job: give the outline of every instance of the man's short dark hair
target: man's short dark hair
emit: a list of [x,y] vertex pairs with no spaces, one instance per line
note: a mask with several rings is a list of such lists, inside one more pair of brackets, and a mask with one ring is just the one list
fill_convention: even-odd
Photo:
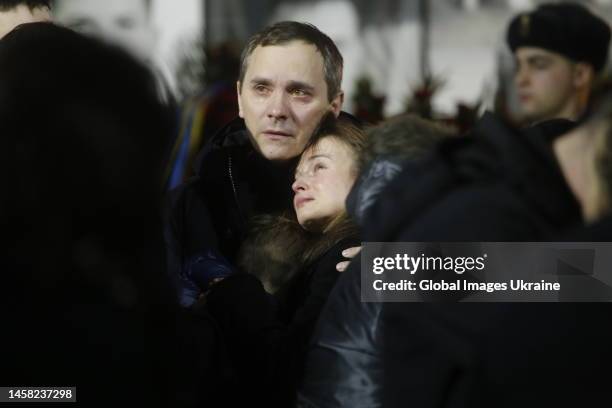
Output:
[[17,7],[22,4],[27,6],[31,10],[38,8],[50,8],[51,0],[0,0],[0,11],[6,11],[11,10]]
[[330,102],[340,93],[341,89],[343,66],[343,59],[338,49],[332,39],[311,24],[292,21],[283,21],[267,27],[250,38],[241,55],[241,66],[239,80],[241,87],[248,67],[248,60],[255,49],[259,46],[266,47],[264,46],[283,45],[295,41],[302,41],[308,44],[314,45],[322,56],[324,63],[324,73],[327,86],[328,98]]

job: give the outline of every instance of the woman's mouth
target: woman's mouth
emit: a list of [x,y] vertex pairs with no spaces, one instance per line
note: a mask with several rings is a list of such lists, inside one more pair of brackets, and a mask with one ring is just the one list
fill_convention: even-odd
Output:
[[311,198],[312,197],[304,197],[296,196],[294,199],[294,205],[296,209],[301,207],[306,203],[315,199]]

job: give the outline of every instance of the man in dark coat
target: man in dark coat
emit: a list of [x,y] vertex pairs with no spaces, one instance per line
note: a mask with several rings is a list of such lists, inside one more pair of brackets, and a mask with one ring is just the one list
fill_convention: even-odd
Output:
[[264,29],[251,38],[242,54],[240,75],[237,85],[240,116],[206,143],[200,158],[196,177],[171,194],[166,232],[170,272],[175,275],[197,263],[202,252],[212,249],[220,253],[233,263],[238,249],[245,236],[248,220],[255,214],[278,214],[291,208],[293,173],[298,158],[319,121],[329,111],[339,116],[343,100],[341,85],[343,61],[338,49],[330,38],[311,25],[293,22],[281,22]]
[[[361,291],[359,262],[354,262],[339,280],[322,314],[307,365],[300,401],[305,406],[329,407],[342,406],[507,406],[566,401],[595,400],[601,396],[600,381],[591,373],[600,359],[609,363],[612,359],[606,345],[612,336],[601,316],[610,313],[604,306],[578,307],[571,305],[447,305],[400,303],[366,303],[360,301]],[[492,115],[485,115],[471,139],[456,140],[443,144],[430,162],[409,165],[387,188],[379,200],[369,211],[363,224],[365,241],[429,242],[451,241],[536,241],[558,236],[567,228],[580,224],[584,206],[567,174],[567,161],[558,152],[572,134],[558,138],[573,126],[565,120],[556,120],[519,132],[508,129]],[[572,386],[576,371],[589,376],[580,382],[582,388],[589,380],[589,392],[578,394]],[[562,336],[570,337],[568,341],[560,342]]]

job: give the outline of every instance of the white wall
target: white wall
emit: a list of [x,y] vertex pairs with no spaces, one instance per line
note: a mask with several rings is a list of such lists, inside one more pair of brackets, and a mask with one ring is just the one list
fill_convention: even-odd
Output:
[[445,79],[446,83],[433,100],[435,110],[447,114],[455,114],[457,102],[475,104],[483,95],[487,82],[495,81],[497,52],[504,44],[505,29],[514,12],[507,9],[484,9],[468,11],[439,7],[433,12],[432,19],[430,61],[433,72]]
[[177,48],[181,41],[195,38],[200,35],[202,29],[203,19],[203,4],[205,0],[153,0],[153,20],[158,30],[159,34],[158,56],[173,71],[176,61]]

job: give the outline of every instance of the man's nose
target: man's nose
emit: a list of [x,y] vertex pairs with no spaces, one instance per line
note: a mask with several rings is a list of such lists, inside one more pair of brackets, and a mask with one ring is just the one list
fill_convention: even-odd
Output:
[[276,91],[272,96],[269,101],[268,112],[268,117],[277,120],[282,120],[287,118],[289,110],[287,96],[284,91]]
[[528,83],[529,77],[527,70],[523,68],[518,68],[515,74],[515,83],[517,87],[520,87],[525,85]]

